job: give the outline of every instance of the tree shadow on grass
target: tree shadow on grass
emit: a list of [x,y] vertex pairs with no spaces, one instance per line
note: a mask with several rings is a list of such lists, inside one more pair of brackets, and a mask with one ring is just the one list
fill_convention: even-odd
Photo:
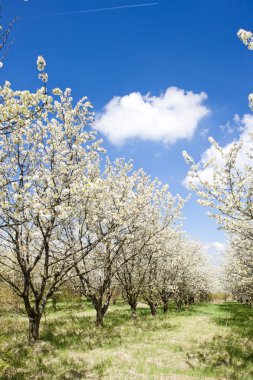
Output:
[[220,335],[215,335],[211,342],[200,345],[196,353],[188,354],[188,359],[198,360],[198,364],[202,365],[206,368],[212,369],[229,380],[253,380],[253,309],[248,306],[235,303],[225,303],[223,304],[217,305],[217,313],[212,316],[213,321],[222,328]]
[[[18,335],[10,339],[4,339],[5,343],[0,346],[0,379],[6,380],[12,379],[16,380],[37,379],[81,379],[88,378],[91,374],[97,379],[101,378],[109,363],[106,359],[102,359],[94,364],[90,363],[88,364],[82,359],[75,358],[75,352],[84,352],[108,344],[112,344],[120,343],[121,337],[114,332],[110,325],[105,328],[97,330],[94,324],[94,318],[71,315],[61,316],[55,318],[56,314],[53,319],[49,318],[42,321],[41,332],[41,340],[32,346],[28,344],[24,329],[17,331]],[[119,315],[115,320],[118,325],[123,317]],[[67,351],[63,355],[59,354],[60,350]],[[73,357],[68,355],[69,352],[73,352]]]
[[[86,378],[90,373],[100,378],[110,363],[105,357],[91,367],[91,363],[87,364],[81,359],[76,361],[75,356],[99,348],[116,348],[132,340],[135,341],[137,334],[142,335],[148,331],[152,333],[164,329],[172,329],[176,327],[171,325],[170,318],[159,313],[156,319],[150,315],[149,308],[138,307],[138,321],[131,320],[131,311],[126,307],[112,307],[105,318],[105,325],[101,328],[95,328],[95,315],[90,315],[90,306],[72,309],[72,304],[68,309],[66,304],[62,304],[56,312],[49,310],[46,317],[42,319],[41,332],[41,341],[32,347],[28,345],[26,333],[27,324],[25,320],[16,323],[14,319],[10,319],[7,326],[0,336],[0,379],[52,379],[70,379]],[[73,352],[74,358],[70,357]],[[86,316],[84,310],[88,311]]]
[[137,330],[150,331],[150,332],[165,329],[173,329],[168,317],[160,315],[156,318],[151,318],[148,308],[138,308],[138,321],[131,321],[130,312],[126,308],[122,309],[114,309],[106,315],[103,327],[97,328],[95,325],[95,320],[94,316],[70,315],[65,318],[60,316],[58,319],[49,319],[42,329],[41,336],[42,341],[48,342],[56,348],[64,350],[77,348],[83,351],[88,351],[100,347],[117,347],[124,343],[124,337],[131,335],[134,337]]
[[230,327],[232,331],[240,337],[244,338],[245,337],[253,340],[253,308],[247,305],[236,303],[225,303],[218,306],[220,310],[224,316],[216,317],[215,321],[218,325]]

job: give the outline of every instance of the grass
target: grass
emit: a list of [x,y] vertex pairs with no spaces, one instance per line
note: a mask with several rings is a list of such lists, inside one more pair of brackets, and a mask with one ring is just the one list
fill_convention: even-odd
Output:
[[214,379],[225,380],[253,380],[253,309],[243,305],[228,303],[193,305],[188,310],[180,311],[173,310],[166,316],[160,311],[156,318],[149,316],[149,309],[142,304],[138,310],[139,318],[137,322],[131,321],[129,308],[122,304],[112,306],[105,320],[105,327],[97,329],[94,323],[94,310],[88,305],[61,303],[55,313],[49,306],[46,317],[42,320],[41,341],[33,347],[28,346],[26,336],[27,320],[10,313],[1,317],[0,324],[0,379],[33,379],[92,379],[133,380],[144,379],[161,380],[165,379],[178,380]]

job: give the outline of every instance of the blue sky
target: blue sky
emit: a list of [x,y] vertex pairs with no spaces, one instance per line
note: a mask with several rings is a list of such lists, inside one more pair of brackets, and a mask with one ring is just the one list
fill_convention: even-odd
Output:
[[[17,88],[33,90],[39,86],[35,63],[38,55],[42,54],[47,62],[47,71],[49,75],[49,87],[71,87],[76,100],[86,94],[94,106],[96,112],[103,117],[103,109],[116,95],[119,100],[132,93],[139,93],[144,96],[149,93],[158,100],[162,98],[167,88],[173,87],[198,94],[205,92],[209,98],[200,102],[202,106],[209,109],[209,115],[196,117],[192,138],[178,138],[175,142],[165,141],[162,137],[156,141],[135,137],[120,144],[111,143],[104,135],[104,144],[111,159],[122,155],[128,159],[133,158],[136,168],[142,167],[153,177],[157,176],[165,183],[169,183],[172,192],[186,195],[190,192],[181,184],[187,173],[187,167],[182,157],[181,150],[186,150],[199,162],[202,153],[209,147],[207,138],[210,134],[223,145],[239,137],[238,127],[232,120],[235,114],[242,115],[249,112],[247,97],[252,90],[251,74],[253,65],[253,55],[241,44],[236,35],[239,28],[253,30],[253,2],[249,0],[73,0],[3,0],[2,23],[8,22],[15,16],[21,16],[13,31],[14,44],[0,73],[1,81],[7,79]],[[185,208],[185,229],[195,238],[200,239],[211,246],[213,242],[224,241],[224,234],[218,230],[215,222],[207,218],[206,209],[197,206],[194,195]],[[63,16],[37,17],[49,14],[117,7],[110,10],[71,14]],[[154,2],[159,4],[151,6],[120,8],[121,7]],[[170,122],[171,133],[177,133],[181,127]],[[176,117],[189,118],[179,107]],[[116,126],[120,119],[113,120],[113,112],[110,119]],[[136,119],[130,119],[131,125],[134,129]],[[141,98],[144,107],[147,98]],[[220,128],[225,125],[229,120],[229,127]]]

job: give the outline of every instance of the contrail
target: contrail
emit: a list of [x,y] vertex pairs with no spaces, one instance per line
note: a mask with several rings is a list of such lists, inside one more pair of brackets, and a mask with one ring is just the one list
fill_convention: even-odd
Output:
[[22,17],[22,19],[29,19],[40,18],[57,16],[61,16],[78,14],[96,12],[114,10],[118,10],[122,9],[131,8],[143,7],[159,5],[159,3],[157,2],[153,2],[151,3],[143,3],[128,5],[117,6],[102,8],[90,9],[73,11],[58,13],[46,14],[42,15],[38,15],[32,16]]

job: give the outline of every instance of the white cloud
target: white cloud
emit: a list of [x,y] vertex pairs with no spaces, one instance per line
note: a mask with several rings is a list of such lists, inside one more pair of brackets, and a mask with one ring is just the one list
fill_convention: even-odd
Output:
[[211,248],[214,248],[217,253],[222,253],[224,252],[226,247],[225,248],[225,244],[218,241],[211,243]]
[[207,252],[208,251],[213,254],[220,254],[224,252],[226,248],[226,245],[223,243],[219,241],[215,241],[213,242],[204,244],[204,248]]
[[220,125],[219,128],[220,128],[222,132],[227,132],[225,133],[230,134],[234,133],[234,130],[232,126],[231,127],[231,123],[230,121],[226,121],[228,122],[224,125]]
[[154,153],[155,160],[156,159],[160,159],[162,157],[162,153],[161,152],[158,152]]
[[[227,121],[226,124],[222,125],[219,126],[219,127],[223,133],[232,134],[233,134],[236,130],[242,132],[244,128],[243,123],[243,117],[242,120],[238,114],[235,114],[232,120]],[[246,116],[250,116],[248,115],[243,115]]]
[[200,131],[200,136],[204,139],[208,136],[209,130],[209,128],[205,128]]
[[107,137],[112,144],[120,145],[124,144],[127,140],[139,138],[139,139],[158,142],[161,141],[165,144],[174,143],[179,139],[185,138],[190,139],[196,130],[200,121],[211,112],[203,103],[208,98],[204,92],[197,94],[173,87],[169,87],[164,94],[157,96],[151,96],[151,94],[143,95],[138,92],[134,92],[121,97],[114,97],[105,107],[102,113],[97,116],[95,128]]
[[[236,113],[233,120],[238,124],[238,130],[242,132],[237,140],[234,139],[232,143],[230,143],[223,147],[223,152],[228,153],[232,147],[233,143],[237,142],[242,144],[242,148],[238,153],[236,161],[236,165],[239,169],[243,169],[244,165],[247,163],[252,165],[252,160],[251,163],[247,154],[252,148],[252,139],[251,135],[253,128],[253,115],[248,114],[244,114],[241,119]],[[220,152],[216,150],[212,145],[211,147],[204,151],[202,155],[201,159],[198,165],[200,169],[199,171],[200,177],[203,181],[207,181],[211,184],[213,177],[213,171],[212,167],[207,167],[203,169],[207,163],[214,158],[221,168],[224,166],[224,163]],[[187,175],[183,182],[186,187],[190,180],[192,181],[194,180]],[[199,181],[196,179],[197,183]]]
[[226,248],[226,244],[219,241],[215,241],[213,242],[204,244],[203,247],[212,263],[216,265],[219,265],[225,252]]

